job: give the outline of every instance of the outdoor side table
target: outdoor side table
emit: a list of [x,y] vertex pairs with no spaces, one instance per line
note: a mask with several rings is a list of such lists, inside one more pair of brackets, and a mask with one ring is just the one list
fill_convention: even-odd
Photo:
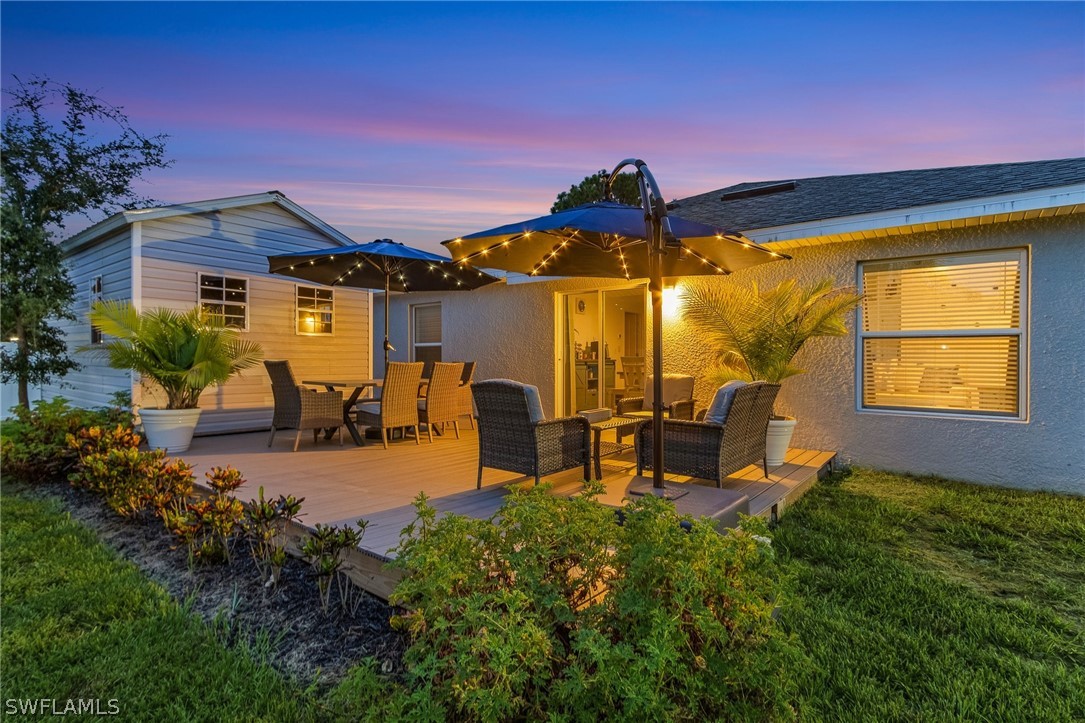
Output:
[[625,444],[617,442],[602,441],[601,436],[603,431],[628,427],[634,427],[643,420],[633,417],[617,416],[589,424],[592,431],[592,450],[596,479],[602,478],[600,457],[619,453],[633,448],[633,444]]

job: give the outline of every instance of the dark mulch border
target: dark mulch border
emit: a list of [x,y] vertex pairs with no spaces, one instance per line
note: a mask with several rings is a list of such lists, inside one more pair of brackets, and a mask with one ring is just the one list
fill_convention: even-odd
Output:
[[[375,658],[381,671],[388,674],[402,674],[402,655],[406,645],[405,638],[389,626],[394,608],[378,598],[359,589],[360,603],[353,614],[335,603],[335,593],[327,616],[321,609],[316,583],[307,564],[290,557],[275,588],[264,588],[244,540],[236,540],[229,564],[189,566],[187,549],[168,533],[157,518],[147,515],[129,521],[113,513],[97,496],[61,482],[34,485],[20,484],[8,488],[20,494],[57,499],[74,519],[93,530],[106,545],[139,567],[151,580],[165,588],[173,597],[215,628],[224,644],[235,645],[244,639],[253,644],[264,631],[273,643],[269,663],[292,679],[321,688],[335,684],[349,669],[367,657]],[[240,489],[238,499],[245,499],[245,488]]]

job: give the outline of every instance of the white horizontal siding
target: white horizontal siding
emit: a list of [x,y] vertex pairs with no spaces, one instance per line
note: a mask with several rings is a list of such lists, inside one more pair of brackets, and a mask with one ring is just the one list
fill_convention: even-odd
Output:
[[[185,310],[197,303],[198,273],[240,276],[249,280],[249,328],[244,337],[262,345],[266,359],[289,359],[298,379],[314,377],[366,377],[369,373],[369,293],[361,290],[335,289],[335,334],[327,337],[298,335],[295,330],[295,280],[267,273],[267,255],[336,247],[331,240],[276,206],[270,204],[206,214],[178,217],[143,223],[142,291],[144,308],[163,307]],[[267,427],[273,402],[269,380],[262,365],[246,371],[222,387],[209,389],[201,398],[200,407],[204,410],[197,434]],[[156,403],[153,389],[143,391],[145,406]]]
[[248,273],[267,273],[267,255],[324,249],[337,246],[329,238],[273,203],[196,215],[180,216],[143,223],[143,258],[202,264],[206,263]]
[[78,349],[90,345],[90,325],[87,319],[91,301],[91,283],[95,277],[102,276],[102,298],[107,299],[127,299],[131,297],[131,239],[128,227],[99,243],[78,252],[66,259],[69,276],[76,288],[75,299],[72,309],[77,321],[62,321],[59,325],[65,334],[67,346],[72,355],[82,366],[62,379],[41,389],[44,398],[63,396],[77,406],[94,407],[110,404],[114,392],[131,390],[131,372],[110,368],[104,358]]

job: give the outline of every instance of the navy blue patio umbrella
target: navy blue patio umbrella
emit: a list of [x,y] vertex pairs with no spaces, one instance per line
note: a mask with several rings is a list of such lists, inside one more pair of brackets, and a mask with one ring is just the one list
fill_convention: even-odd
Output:
[[[725,274],[759,264],[789,258],[757,244],[735,232],[669,215],[657,183],[642,159],[626,159],[615,168],[605,185],[608,199],[443,242],[457,263],[481,265],[536,276],[571,276],[631,279],[648,277],[653,309],[653,489],[662,495],[665,488],[663,475],[662,334],[662,280],[666,277]],[[613,181],[624,167],[634,165],[642,204],[639,208],[609,201]]]
[[384,317],[384,362],[387,369],[389,351],[395,351],[389,340],[389,292],[471,290],[500,280],[466,264],[453,263],[452,259],[424,251],[385,238],[369,243],[349,246],[317,252],[305,251],[268,257],[269,272],[329,286],[340,286],[385,291]]

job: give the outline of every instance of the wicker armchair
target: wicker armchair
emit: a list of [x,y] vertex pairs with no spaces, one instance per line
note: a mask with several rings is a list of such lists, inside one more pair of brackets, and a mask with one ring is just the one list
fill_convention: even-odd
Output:
[[319,392],[298,384],[291,370],[289,362],[284,360],[265,360],[264,364],[271,380],[274,403],[273,418],[267,447],[272,445],[277,429],[298,429],[293,449],[297,451],[303,429],[312,429],[316,444],[321,429],[338,428],[340,446],[343,442],[342,436],[344,420],[342,392]]
[[442,432],[445,424],[451,422],[455,428],[456,439],[460,437],[458,424],[459,412],[459,402],[458,397],[461,376],[463,372],[463,363],[449,363],[435,362],[425,398],[417,400],[419,421],[426,424],[430,443],[433,443],[433,427],[440,423]]
[[488,380],[474,383],[471,387],[478,416],[479,460],[477,487],[481,489],[483,468],[488,467],[534,476],[537,485],[541,477],[581,466],[585,480],[591,476],[590,425],[586,419],[578,416],[545,420],[537,387],[509,380]]
[[[664,421],[664,458],[665,472],[716,481],[716,487],[721,487],[723,478],[761,460],[765,477],[769,474],[765,457],[766,431],[780,385],[755,381],[736,390],[724,424],[669,419]],[[653,424],[651,420],[638,426],[635,436],[638,474],[652,468],[653,448]]]
[[416,444],[419,444],[419,422],[418,391],[422,375],[423,363],[389,362],[380,399],[364,401],[357,405],[357,422],[359,426],[380,427],[384,449],[388,447],[388,430],[398,428],[405,430],[413,427]]
[[468,418],[468,423],[473,430],[475,427],[475,418],[474,407],[471,389],[476,363],[474,362],[465,362],[461,376],[460,385],[457,390],[457,415],[462,416],[466,415]]

